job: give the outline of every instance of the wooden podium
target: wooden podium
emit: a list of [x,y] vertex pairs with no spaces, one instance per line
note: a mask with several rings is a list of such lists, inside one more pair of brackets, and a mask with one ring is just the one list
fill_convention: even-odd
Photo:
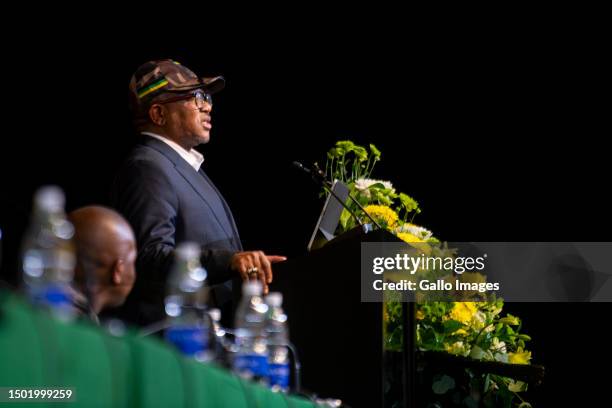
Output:
[[312,391],[325,398],[339,398],[352,407],[382,407],[383,389],[383,344],[382,303],[362,303],[360,292],[360,260],[361,242],[397,242],[398,238],[383,230],[367,232],[358,227],[334,239],[321,248],[313,251],[303,257],[294,258],[274,266],[274,279],[270,290],[283,292],[283,307],[289,318],[290,337],[297,349],[302,363],[302,385],[305,390]]
[[398,238],[383,229],[366,233],[359,227],[336,238],[323,247],[303,257],[291,259],[274,267],[275,275],[271,290],[283,292],[284,298],[283,306],[289,318],[290,337],[297,349],[302,363],[302,385],[305,390],[316,392],[320,397],[341,399],[351,407],[376,407],[391,406],[397,402],[403,407],[414,407],[426,400],[431,384],[419,384],[417,378],[427,372],[453,373],[469,368],[475,372],[505,376],[537,385],[543,381],[544,367],[536,365],[521,365],[475,360],[437,352],[416,352],[415,339],[414,303],[402,303],[403,348],[401,352],[383,352],[383,326],[382,303],[362,303],[360,291],[360,254],[362,242],[399,242]]

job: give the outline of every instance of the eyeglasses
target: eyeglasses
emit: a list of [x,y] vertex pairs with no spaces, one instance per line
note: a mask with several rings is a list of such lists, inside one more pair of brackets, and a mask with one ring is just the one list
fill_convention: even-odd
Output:
[[203,110],[205,103],[212,107],[213,104],[211,95],[200,90],[195,90],[197,91],[187,94],[182,94],[178,96],[166,99],[156,103],[162,104],[180,101],[183,100],[188,100],[195,97],[195,103],[198,110]]

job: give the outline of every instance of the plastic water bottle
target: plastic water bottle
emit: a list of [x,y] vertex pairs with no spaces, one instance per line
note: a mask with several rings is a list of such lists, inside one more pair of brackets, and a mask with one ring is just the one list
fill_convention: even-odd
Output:
[[220,323],[221,317],[221,313],[220,309],[216,308],[212,308],[207,311],[212,325],[212,331],[214,342],[214,357],[216,362],[221,365],[230,368],[228,367],[227,356],[228,342],[226,336],[226,330],[222,327]]
[[265,327],[268,308],[262,297],[262,284],[257,281],[247,281],[243,284],[242,293],[242,299],[237,309],[235,324],[235,354],[233,363],[234,371],[240,376],[260,383],[267,384],[268,368],[268,352],[265,334]]
[[212,355],[209,349],[209,320],[203,315],[207,298],[205,283],[207,273],[200,263],[201,251],[198,244],[190,242],[179,244],[175,251],[175,261],[168,280],[168,286],[165,301],[165,310],[167,317],[170,321],[170,326],[165,332],[165,339],[175,346],[182,354],[200,361],[206,362],[212,360]]
[[57,186],[46,186],[39,189],[34,196],[33,208],[30,225],[24,237],[22,247],[22,276],[25,291],[33,303],[47,307],[58,317],[64,320],[73,319],[77,314],[77,310],[73,305],[74,291],[71,286],[76,262],[75,248],[72,239],[74,235],[74,227],[67,219],[64,209],[65,201],[64,192]]
[[216,308],[212,308],[208,310],[208,314],[210,318],[212,326],[213,333],[215,337],[221,339],[218,343],[223,343],[225,336],[225,331],[221,325],[220,322],[221,317],[221,313],[220,309]]
[[274,391],[287,392],[289,388],[290,370],[289,365],[288,344],[289,340],[287,322],[287,317],[282,308],[283,297],[281,293],[277,292],[271,292],[265,299],[269,308],[266,327],[268,347],[269,349],[269,368],[268,380],[270,388]]

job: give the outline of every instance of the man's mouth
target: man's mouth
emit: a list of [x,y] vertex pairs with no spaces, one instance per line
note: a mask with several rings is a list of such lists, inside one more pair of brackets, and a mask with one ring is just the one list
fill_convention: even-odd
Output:
[[203,127],[208,130],[209,130],[213,127],[212,126],[210,119],[206,120],[203,120],[202,123]]

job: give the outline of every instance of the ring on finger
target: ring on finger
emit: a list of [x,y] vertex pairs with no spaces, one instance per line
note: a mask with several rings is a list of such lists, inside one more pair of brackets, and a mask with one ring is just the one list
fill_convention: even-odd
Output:
[[247,273],[250,278],[253,277],[257,277],[258,273],[258,268],[256,267],[251,267],[247,269]]

